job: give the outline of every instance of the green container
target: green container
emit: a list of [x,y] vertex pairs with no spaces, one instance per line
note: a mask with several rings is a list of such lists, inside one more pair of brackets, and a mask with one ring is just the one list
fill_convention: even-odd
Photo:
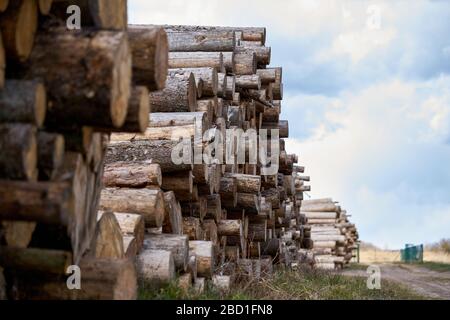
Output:
[[404,249],[400,250],[401,257],[401,261],[405,263],[418,263],[418,262],[422,263],[423,261],[423,245],[417,245],[417,246],[409,244],[406,244]]

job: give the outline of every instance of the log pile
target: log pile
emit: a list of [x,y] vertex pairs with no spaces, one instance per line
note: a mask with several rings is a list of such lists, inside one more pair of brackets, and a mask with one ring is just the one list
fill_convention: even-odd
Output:
[[[98,204],[101,192],[107,143],[111,131],[142,132],[147,126],[149,109],[148,88],[159,89],[163,86],[167,72],[167,44],[164,30],[142,35],[145,40],[137,40],[146,47],[139,49],[127,31],[127,2],[122,0],[108,1],[108,8],[98,0],[83,1],[79,0],[15,0],[0,2],[0,150],[0,268],[2,274],[0,282],[0,295],[12,299],[135,299],[137,295],[137,278],[134,264],[124,257],[133,255],[143,241],[144,223],[141,217],[121,216],[117,218],[109,211],[105,211],[97,221]],[[83,16],[81,30],[66,29],[67,7],[73,4],[79,5]],[[67,272],[72,273],[71,265],[79,266],[82,273],[82,290],[70,290],[66,284]],[[147,82],[141,80],[140,76],[147,78]]]
[[331,270],[337,268],[341,268],[350,261],[353,256],[353,250],[356,249],[356,243],[358,239],[358,234],[355,225],[349,222],[349,214],[330,198],[323,199],[303,200],[301,207],[301,214],[305,220],[305,227],[308,236],[304,238],[304,247],[312,250],[314,266],[318,269]]
[[[234,281],[259,279],[272,273],[274,262],[294,267],[307,256],[316,235],[302,210],[303,192],[310,190],[296,155],[286,153],[284,139],[289,137],[289,122],[280,119],[283,94],[282,67],[270,67],[271,48],[266,45],[266,28],[126,25],[126,0],[108,0],[109,7],[97,4],[100,0],[57,0],[53,1],[20,0],[9,3],[0,16],[2,35],[0,45],[0,145],[3,152],[0,157],[0,265],[5,281],[0,277],[0,297],[4,281],[8,299],[135,299],[137,285],[158,288],[177,279],[180,288],[201,292],[208,282],[225,292]],[[343,245],[337,245],[334,253],[345,261],[357,235],[354,225],[350,225],[345,214],[340,211],[332,221],[342,227]],[[65,26],[66,9],[71,3],[82,7],[82,30],[67,30]],[[78,265],[84,274],[82,290],[69,290],[65,284],[68,265]]]

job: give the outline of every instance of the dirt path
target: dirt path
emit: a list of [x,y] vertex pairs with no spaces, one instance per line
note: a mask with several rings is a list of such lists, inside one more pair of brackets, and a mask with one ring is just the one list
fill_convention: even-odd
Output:
[[[450,299],[450,272],[441,272],[433,271],[423,267],[408,265],[379,264],[380,269],[381,267],[381,277],[385,279],[397,281],[412,289],[421,295],[436,299]],[[350,275],[367,277],[368,276],[365,270],[345,270],[341,272],[345,275]]]

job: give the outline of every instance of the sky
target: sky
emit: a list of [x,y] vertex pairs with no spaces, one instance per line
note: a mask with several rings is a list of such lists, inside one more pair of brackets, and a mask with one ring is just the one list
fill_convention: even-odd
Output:
[[129,0],[129,23],[217,25],[234,26],[267,26],[267,45],[272,47],[272,66],[283,66],[284,98],[282,104],[282,118],[290,121],[290,137],[287,141],[287,152],[298,154],[300,163],[306,166],[306,173],[311,176],[311,198],[331,197],[339,202],[351,215],[359,230],[361,239],[375,244],[383,248],[398,249],[406,243],[430,243],[450,235],[450,1],[442,0],[353,1],[299,0],[218,1],[214,0],[167,0],[163,1]]

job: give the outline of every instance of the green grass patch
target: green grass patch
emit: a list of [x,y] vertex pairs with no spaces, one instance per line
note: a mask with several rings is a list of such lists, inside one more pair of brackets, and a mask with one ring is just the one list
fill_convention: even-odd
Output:
[[424,263],[420,263],[416,265],[424,267],[430,270],[441,272],[450,272],[450,264],[444,263],[435,262],[427,261],[422,262]]
[[209,300],[213,299],[236,300],[259,299],[282,300],[349,300],[353,299],[366,300],[424,299],[423,296],[418,295],[409,289],[398,283],[386,280],[382,280],[380,290],[368,290],[365,277],[357,277],[347,276],[330,272],[306,270],[295,271],[281,270],[277,270],[272,277],[256,282],[235,285],[228,294],[223,294],[208,285],[204,293],[199,294],[192,290],[185,292],[177,287],[175,282],[157,290],[146,288],[141,288],[139,295],[139,299],[182,299]]

